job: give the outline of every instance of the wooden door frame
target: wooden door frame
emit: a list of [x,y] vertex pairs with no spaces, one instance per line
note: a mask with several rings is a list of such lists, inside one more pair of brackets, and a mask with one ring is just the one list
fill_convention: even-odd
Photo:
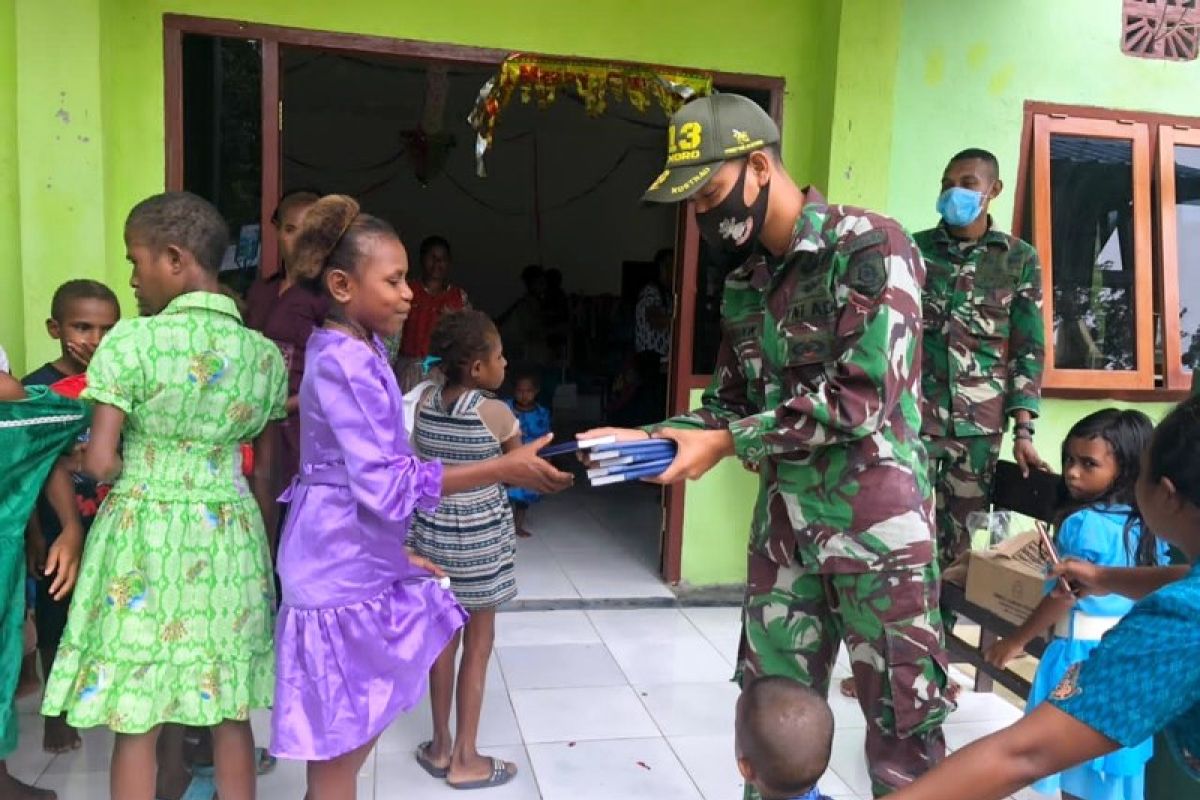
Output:
[[[263,232],[260,264],[270,270],[277,260],[275,239],[266,234],[281,191],[280,50],[282,46],[384,55],[420,61],[496,67],[515,51],[369,35],[332,32],[177,14],[164,14],[165,168],[167,190],[180,190],[184,184],[184,158],[182,40],[185,33],[258,40],[262,41],[262,140],[263,152],[261,222]],[[688,410],[691,392],[699,383],[692,374],[696,294],[699,252],[699,232],[689,204],[682,204],[678,210],[676,246],[677,259],[675,324],[670,371],[670,414]],[[665,490],[661,574],[668,583],[677,584],[681,579],[684,502],[683,484]],[[713,76],[714,84],[735,89],[770,91],[770,114],[781,127],[785,79],[777,77],[706,70],[677,65],[636,63],[653,68],[702,72]],[[609,63],[630,65],[636,62],[613,60]]]

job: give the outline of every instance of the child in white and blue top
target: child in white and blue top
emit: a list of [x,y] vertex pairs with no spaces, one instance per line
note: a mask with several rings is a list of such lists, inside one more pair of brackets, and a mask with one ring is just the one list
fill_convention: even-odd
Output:
[[[1071,429],[1063,445],[1063,476],[1070,502],[1056,529],[1056,544],[1060,557],[1070,557],[1109,567],[1166,564],[1166,547],[1142,527],[1133,503],[1141,455],[1152,436],[1152,422],[1141,412],[1104,409],[1084,418]],[[1066,674],[1088,659],[1103,635],[1134,607],[1134,600],[1116,593],[1075,599],[1048,594],[1015,634],[996,643],[988,652],[988,661],[1001,668],[1030,642],[1053,625],[1053,635],[1041,659],[1028,697],[1027,713],[1050,698]],[[1033,788],[1048,795],[1060,791],[1066,800],[1144,800],[1144,766],[1154,753],[1152,738],[1039,781]]]

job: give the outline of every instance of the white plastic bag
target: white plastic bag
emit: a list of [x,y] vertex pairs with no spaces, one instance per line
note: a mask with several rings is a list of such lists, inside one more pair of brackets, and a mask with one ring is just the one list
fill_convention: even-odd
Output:
[[1000,511],[989,511],[973,512],[967,516],[967,527],[970,537],[971,549],[976,551],[987,550],[1010,538],[1013,534],[1013,514],[1005,509]]
[[426,392],[437,384],[432,380],[426,379],[419,383],[403,395],[403,409],[404,425],[410,442],[412,441],[417,410]]

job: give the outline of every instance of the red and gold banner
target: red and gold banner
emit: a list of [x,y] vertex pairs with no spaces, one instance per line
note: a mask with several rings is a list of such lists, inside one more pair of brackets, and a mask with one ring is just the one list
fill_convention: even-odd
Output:
[[711,93],[712,75],[657,69],[642,65],[620,64],[582,59],[560,59],[516,54],[505,60],[496,75],[481,87],[478,101],[468,120],[477,133],[476,150],[478,175],[485,176],[484,155],[492,146],[496,124],[501,113],[515,94],[519,92],[522,103],[536,102],[541,109],[555,102],[560,91],[571,90],[583,101],[586,112],[594,117],[603,114],[611,100],[624,100],[643,113],[653,104],[669,116],[690,98]]

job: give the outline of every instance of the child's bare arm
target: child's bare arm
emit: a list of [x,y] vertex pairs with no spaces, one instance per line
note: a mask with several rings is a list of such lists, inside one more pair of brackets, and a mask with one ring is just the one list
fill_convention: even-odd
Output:
[[55,576],[49,588],[50,595],[56,600],[64,599],[74,587],[78,575],[83,546],[83,529],[75,499],[74,482],[70,471],[59,462],[52,470],[45,487],[46,498],[61,522],[62,529],[46,555],[43,576]]
[[469,464],[446,466],[443,473],[442,493],[446,495],[466,491],[490,483],[503,483],[547,494],[563,490],[573,484],[573,476],[557,469],[548,461],[537,456],[537,452],[552,441],[554,435],[548,434],[533,442],[519,446],[499,457]]
[[26,398],[26,394],[22,385],[15,379],[7,373],[0,372],[0,400],[21,400]]
[[999,640],[989,648],[985,656],[988,662],[994,666],[1002,669],[1014,658],[1019,655],[1032,640],[1043,634],[1052,626],[1064,618],[1074,604],[1074,597],[1050,594],[1044,597],[1025,622],[1008,637]]
[[890,800],[1001,800],[1042,777],[1117,750],[1119,745],[1052,705],[1043,703],[1017,723],[980,740],[957,752],[913,783],[889,796]]
[[111,482],[121,473],[123,464],[119,451],[121,433],[126,414],[121,409],[102,403],[96,405],[94,410],[89,443],[84,456],[83,471],[98,482],[107,483]]
[[1100,594],[1115,593],[1137,600],[1167,585],[1183,578],[1188,574],[1190,567],[1185,565],[1158,567],[1104,567],[1085,561],[1068,558],[1050,571],[1052,576],[1064,576],[1086,594]]
[[277,544],[278,520],[279,507],[276,500],[277,476],[277,455],[280,432],[278,423],[272,422],[267,425],[254,442],[254,467],[251,482],[252,491],[259,506],[264,522],[267,538],[274,554]]

